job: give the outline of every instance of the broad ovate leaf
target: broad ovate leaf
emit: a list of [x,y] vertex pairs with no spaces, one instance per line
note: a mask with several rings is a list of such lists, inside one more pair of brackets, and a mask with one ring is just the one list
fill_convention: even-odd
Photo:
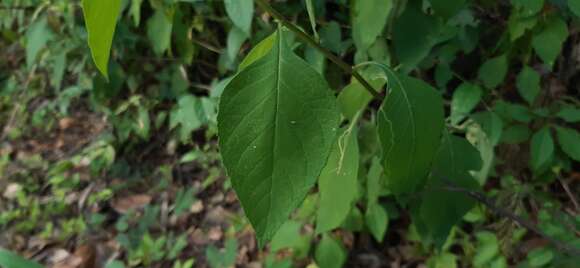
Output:
[[343,267],[345,262],[347,259],[347,253],[343,246],[341,242],[335,239],[329,235],[325,234],[319,243],[316,248],[315,255],[315,260],[319,267],[326,268],[339,268]]
[[226,87],[221,97],[218,118],[218,127],[219,141],[222,158],[235,190],[247,216],[255,230],[260,244],[270,240],[294,209],[298,207],[316,181],[328,158],[332,145],[336,139],[339,116],[336,101],[325,80],[305,62],[293,53],[286,43],[287,35],[279,28],[273,48],[267,54],[238,73]]
[[352,32],[355,44],[358,50],[365,51],[371,46],[382,32],[386,25],[388,17],[393,6],[393,0],[358,0],[353,2],[353,8],[354,12],[352,16],[352,25],[353,29]]
[[541,78],[539,74],[535,70],[528,66],[524,66],[517,78],[517,88],[520,95],[531,105],[532,105],[537,97],[541,90]]
[[500,85],[504,80],[507,74],[508,70],[508,62],[507,55],[502,55],[497,57],[487,60],[480,68],[478,72],[478,77],[488,89],[493,89]]
[[341,133],[334,145],[326,165],[322,171],[318,182],[320,197],[320,203],[317,215],[316,233],[322,233],[331,230],[340,226],[348,215],[357,196],[359,158],[359,149],[355,130],[350,128]]
[[383,155],[382,159],[386,180],[387,187],[396,195],[413,193],[422,186],[427,177],[434,157],[439,147],[440,139],[444,124],[443,100],[439,93],[433,88],[421,80],[402,75],[393,78],[389,77],[391,84],[390,93],[385,100],[379,112],[378,118],[379,136],[381,143]]
[[104,76],[108,78],[108,64],[111,46],[116,25],[117,18],[120,12],[121,4],[122,0],[83,0],[82,3],[84,17],[88,34],[88,41],[92,56],[97,68]]
[[568,37],[568,27],[565,21],[558,17],[553,17],[547,20],[543,29],[540,33],[535,35],[532,41],[532,45],[535,51],[545,64],[551,67],[552,69],[565,41]]
[[580,133],[574,129],[562,127],[556,127],[556,131],[559,143],[562,150],[571,158],[576,161],[580,162]]
[[467,82],[462,84],[454,91],[451,104],[451,112],[450,119],[452,124],[455,125],[459,124],[477,105],[480,101],[482,96],[482,89],[478,86]]
[[226,11],[229,17],[235,25],[248,35],[250,34],[251,27],[254,10],[254,4],[253,0],[224,0]]
[[552,159],[554,151],[554,143],[550,131],[549,127],[544,127],[533,135],[531,140],[530,149],[531,156],[530,161],[530,165],[533,170],[538,170],[546,164]]

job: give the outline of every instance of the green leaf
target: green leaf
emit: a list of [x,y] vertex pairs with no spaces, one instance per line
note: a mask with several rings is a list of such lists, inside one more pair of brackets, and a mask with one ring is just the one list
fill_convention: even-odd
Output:
[[158,55],[162,55],[170,46],[171,42],[172,24],[172,20],[166,17],[165,13],[161,9],[157,9],[152,17],[148,20],[147,25],[147,35],[152,45],[154,53]]
[[387,212],[379,203],[375,203],[367,208],[365,216],[365,222],[371,233],[375,239],[379,242],[383,241],[386,230],[387,230],[389,221]]
[[248,35],[250,35],[253,16],[254,10],[254,4],[253,0],[224,0],[226,11],[229,17],[235,25]]
[[480,101],[482,96],[482,91],[479,86],[468,83],[463,83],[454,91],[452,99],[451,108],[451,113],[450,117],[451,121],[451,124],[456,125],[468,115],[477,105]]
[[571,123],[580,122],[580,109],[576,107],[570,106],[572,105],[564,105],[556,115],[567,122]]
[[531,140],[530,149],[531,154],[530,165],[533,170],[538,170],[546,164],[549,163],[553,156],[554,150],[554,142],[551,135],[549,127],[544,127],[533,135]]
[[348,215],[357,196],[359,157],[359,150],[356,132],[351,128],[349,128],[339,134],[339,139],[335,142],[327,163],[320,175],[318,185],[319,185],[320,201],[317,217],[316,233],[322,233],[331,230],[340,226]]
[[471,116],[481,127],[483,131],[486,135],[493,146],[497,145],[502,137],[503,127],[503,122],[501,118],[495,113],[490,111],[486,111],[484,112],[480,112]]
[[36,60],[38,54],[46,45],[51,38],[52,40],[52,32],[48,26],[46,17],[43,17],[32,24],[28,29],[26,33],[26,63],[28,68],[30,69]]
[[[373,97],[364,87],[359,81],[353,78],[350,84],[345,87],[340,93],[337,98],[340,109],[343,115],[349,120],[354,118],[356,114],[365,109],[368,104],[373,98]],[[367,79],[372,87],[378,91],[384,86],[386,82],[385,79],[378,78],[376,79]]]
[[464,7],[465,1],[466,0],[431,0],[431,4],[433,9],[437,15],[441,16],[447,19],[450,18],[456,14],[457,14],[460,9]]
[[556,127],[556,131],[559,143],[562,150],[571,158],[576,161],[580,162],[580,133],[574,129],[562,127]]
[[118,0],[82,0],[83,13],[88,34],[88,41],[92,56],[98,70],[108,79],[108,66],[110,51],[115,30],[117,18],[120,12],[121,4],[122,1]]
[[218,118],[219,142],[223,161],[246,214],[255,230],[261,245],[270,239],[285,221],[293,210],[297,208],[315,182],[325,164],[336,137],[339,117],[336,101],[325,80],[305,62],[294,54],[286,42],[286,34],[279,28],[275,43],[268,54],[244,69],[233,78],[225,89],[221,97]]
[[458,223],[469,210],[475,205],[475,201],[463,193],[447,191],[443,191],[440,189],[450,183],[454,186],[460,187],[472,190],[479,190],[479,185],[469,172],[480,170],[482,163],[480,153],[468,142],[464,139],[445,133],[435,161],[433,167],[431,176],[428,185],[421,196],[417,205],[412,209],[413,221],[424,242],[434,242],[437,247],[442,247],[446,240],[453,226]]
[[542,9],[544,5],[544,0],[512,0],[512,5],[520,11],[522,15],[528,17],[536,14],[540,12]]
[[329,235],[325,234],[317,246],[315,254],[315,259],[318,267],[325,268],[342,268],[347,258],[347,254],[341,243]]
[[283,249],[287,249],[289,248],[294,250],[294,254],[298,256],[302,256],[306,255],[309,251],[310,247],[311,237],[306,235],[301,235],[302,224],[296,221],[290,220],[283,224],[282,226],[272,239],[270,249],[273,252],[277,252]]
[[192,95],[185,95],[180,97],[177,105],[174,109],[171,114],[170,121],[170,129],[172,129],[179,125],[180,126],[179,133],[180,140],[183,142],[189,139],[191,132],[199,128],[204,123],[203,120],[202,104],[200,99]]
[[542,248],[537,248],[533,250],[528,253],[527,258],[529,262],[532,267],[543,267],[551,262],[554,258],[554,253],[551,249],[544,247],[540,247]]
[[272,48],[276,39],[276,32],[275,32],[270,35],[264,39],[255,46],[252,49],[244,59],[239,65],[239,70],[242,70],[254,62],[266,55]]
[[575,15],[578,17],[580,17],[580,1],[574,0],[568,0],[568,6],[570,10]]
[[42,268],[43,266],[35,262],[27,260],[20,256],[4,249],[0,248],[0,267],[7,268]]
[[382,161],[386,178],[386,184],[393,193],[398,195],[412,193],[423,186],[430,169],[433,159],[437,152],[444,123],[443,101],[439,93],[432,87],[420,80],[406,76],[389,77],[392,87],[379,112],[378,118],[379,136],[383,153]]
[[239,51],[244,42],[247,40],[248,36],[246,33],[237,27],[231,27],[229,34],[228,32],[227,43],[227,55],[229,59],[233,62],[236,58]]
[[393,0],[366,0],[362,1],[353,1],[352,25],[352,33],[355,44],[359,51],[366,51],[382,33],[386,25],[390,13],[393,7]]
[[372,159],[371,165],[368,172],[367,179],[367,206],[369,207],[378,202],[381,192],[384,187],[382,177],[383,179],[382,172],[382,168],[380,160],[376,157]]
[[539,74],[533,69],[525,65],[517,78],[517,88],[520,95],[531,105],[533,104],[535,100],[541,89],[540,85],[541,79]]
[[535,51],[545,64],[553,68],[555,61],[561,50],[565,40],[568,38],[568,30],[567,25],[565,21],[558,17],[553,17],[547,21],[546,20],[545,26],[539,34],[535,35],[532,41],[532,45]]
[[319,40],[319,36],[316,27],[316,17],[314,8],[312,0],[305,0],[307,11],[309,18],[310,24],[316,40]]
[[473,265],[476,267],[484,267],[485,264],[488,264],[493,261],[494,258],[500,253],[499,248],[499,243],[495,234],[485,231],[484,232],[480,232],[475,235],[478,241],[478,245],[477,246],[478,250],[473,259]]
[[483,64],[479,70],[478,74],[478,78],[482,81],[485,86],[490,89],[494,89],[503,82],[507,74],[508,70],[508,61],[506,55],[502,55],[497,57],[489,59]]
[[506,128],[502,133],[501,142],[508,144],[516,144],[524,142],[528,140],[531,134],[531,132],[528,126],[520,124],[516,124]]

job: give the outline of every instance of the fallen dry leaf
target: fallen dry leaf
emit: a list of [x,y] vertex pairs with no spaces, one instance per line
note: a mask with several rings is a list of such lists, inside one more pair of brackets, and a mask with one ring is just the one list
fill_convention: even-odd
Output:
[[152,199],[151,196],[144,194],[138,194],[113,200],[111,205],[118,213],[123,214],[127,213],[130,210],[134,210],[142,208],[150,203]]

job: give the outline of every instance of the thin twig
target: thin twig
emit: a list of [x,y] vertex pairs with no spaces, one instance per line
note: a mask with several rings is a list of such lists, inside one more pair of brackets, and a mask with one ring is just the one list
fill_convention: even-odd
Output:
[[352,66],[345,62],[340,58],[322,46],[313,38],[297,27],[289,21],[282,15],[263,0],[256,0],[257,5],[259,6],[277,20],[294,33],[301,39],[315,48],[323,54],[327,58],[334,63],[344,71],[357,79],[370,94],[377,99],[382,100],[383,96],[377,91],[357,72],[353,70]]
[[574,205],[576,212],[580,212],[580,206],[574,195],[569,188],[568,184],[561,178],[558,178],[559,181],[562,186],[567,194],[571,201]]
[[447,185],[442,189],[449,191],[462,193],[476,200],[484,205],[493,212],[498,215],[507,218],[529,230],[533,232],[552,243],[557,249],[563,252],[576,256],[580,256],[580,249],[574,247],[556,239],[548,235],[537,227],[536,225],[530,222],[506,209],[496,206],[494,201],[489,198],[484,194],[477,191],[470,190],[456,185],[446,180]]
[[8,6],[0,5],[0,10],[31,10],[35,8],[35,6]]

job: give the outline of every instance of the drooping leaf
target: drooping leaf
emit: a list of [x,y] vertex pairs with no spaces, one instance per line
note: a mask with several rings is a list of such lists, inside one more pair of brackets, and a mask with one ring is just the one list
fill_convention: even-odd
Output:
[[562,127],[556,127],[557,137],[558,137],[558,141],[562,150],[571,158],[576,161],[580,161],[580,133],[574,129]]
[[346,218],[357,196],[358,171],[359,161],[359,149],[357,139],[356,131],[352,129],[348,129],[339,134],[339,138],[335,142],[327,163],[320,175],[318,186],[319,184],[320,202],[317,216],[316,233],[322,233],[333,229],[339,227]]
[[412,193],[423,185],[429,172],[433,159],[437,152],[444,123],[443,104],[442,98],[437,91],[421,80],[402,75],[398,77],[389,77],[392,87],[379,112],[378,117],[379,134],[383,155],[382,159],[387,185],[394,194]]
[[318,267],[325,268],[342,268],[347,258],[347,254],[341,243],[329,235],[325,234],[319,243],[316,248],[315,257],[316,262],[318,265]]
[[118,0],[82,0],[83,13],[88,34],[88,42],[94,62],[100,72],[108,79],[108,66],[110,51],[115,30],[118,14],[119,16],[122,1]]
[[449,18],[453,16],[458,13],[458,12],[464,5],[465,4],[465,0],[431,0],[431,3],[432,7],[436,14],[445,18]]
[[254,4],[253,0],[224,0],[226,11],[229,17],[235,25],[248,35],[250,35],[252,21],[254,10]]
[[530,147],[531,145],[530,151],[531,155],[530,164],[533,170],[538,170],[551,160],[553,156],[554,150],[554,143],[550,131],[549,127],[544,127],[532,136]]
[[311,27],[314,34],[316,40],[319,40],[319,36],[316,27],[316,16],[314,6],[312,0],[305,0],[308,15]]
[[386,26],[387,20],[393,6],[393,0],[365,0],[363,1],[353,1],[352,28],[353,26],[352,32],[354,41],[356,46],[359,51],[365,51],[374,43],[378,36],[382,34],[383,30]]
[[43,268],[43,266],[35,262],[27,260],[24,258],[16,254],[6,250],[0,248],[0,267],[7,268]]
[[535,100],[541,89],[540,84],[541,80],[539,74],[533,69],[525,65],[520,73],[517,78],[517,88],[520,95],[531,105],[533,104]]
[[383,170],[379,159],[375,157],[372,160],[371,165],[368,172],[367,179],[367,208],[378,202],[381,192],[384,186],[383,178],[382,173]]
[[565,21],[558,17],[553,17],[546,21],[544,29],[540,33],[535,35],[532,41],[532,45],[535,51],[545,64],[553,68],[555,61],[561,50],[564,42],[568,37],[568,29],[567,25]]
[[220,148],[224,164],[245,212],[257,234],[259,243],[263,244],[271,238],[295,208],[301,203],[316,180],[325,164],[336,137],[339,117],[336,102],[325,80],[305,62],[294,54],[286,43],[286,34],[278,28],[275,44],[266,55],[241,71],[226,87],[221,97],[218,119],[218,127]]
[[26,33],[26,64],[28,68],[31,68],[37,57],[39,52],[45,47],[47,43],[52,37],[52,32],[48,26],[46,17],[42,17],[33,23],[28,29]]
[[479,68],[478,77],[488,89],[494,89],[503,82],[507,74],[508,70],[508,61],[506,55],[502,55],[488,60]]
[[432,242],[439,247],[444,244],[453,226],[475,205],[475,201],[463,193],[442,190],[444,186],[451,186],[462,187],[471,190],[476,190],[479,188],[478,184],[469,172],[481,169],[481,158],[479,152],[468,142],[464,139],[445,133],[435,161],[429,182],[421,197],[417,199],[420,202],[412,209],[413,220],[415,225],[421,236],[423,241],[428,242]]
[[463,83],[454,91],[452,99],[451,108],[451,114],[450,116],[451,122],[454,126],[462,120],[475,108],[480,101],[482,96],[482,91],[479,86],[468,83]]
[[365,216],[365,222],[370,231],[373,236],[378,242],[382,242],[384,238],[385,233],[388,228],[389,219],[388,214],[385,208],[378,203],[375,203],[368,207]]
[[247,40],[248,36],[244,31],[237,27],[231,27],[229,34],[228,32],[227,43],[227,55],[230,60],[233,61],[235,60],[240,49],[244,42]]
[[170,47],[171,43],[172,24],[172,20],[168,18],[162,10],[156,10],[154,14],[147,22],[147,35],[152,46],[153,50],[157,55],[162,55]]

